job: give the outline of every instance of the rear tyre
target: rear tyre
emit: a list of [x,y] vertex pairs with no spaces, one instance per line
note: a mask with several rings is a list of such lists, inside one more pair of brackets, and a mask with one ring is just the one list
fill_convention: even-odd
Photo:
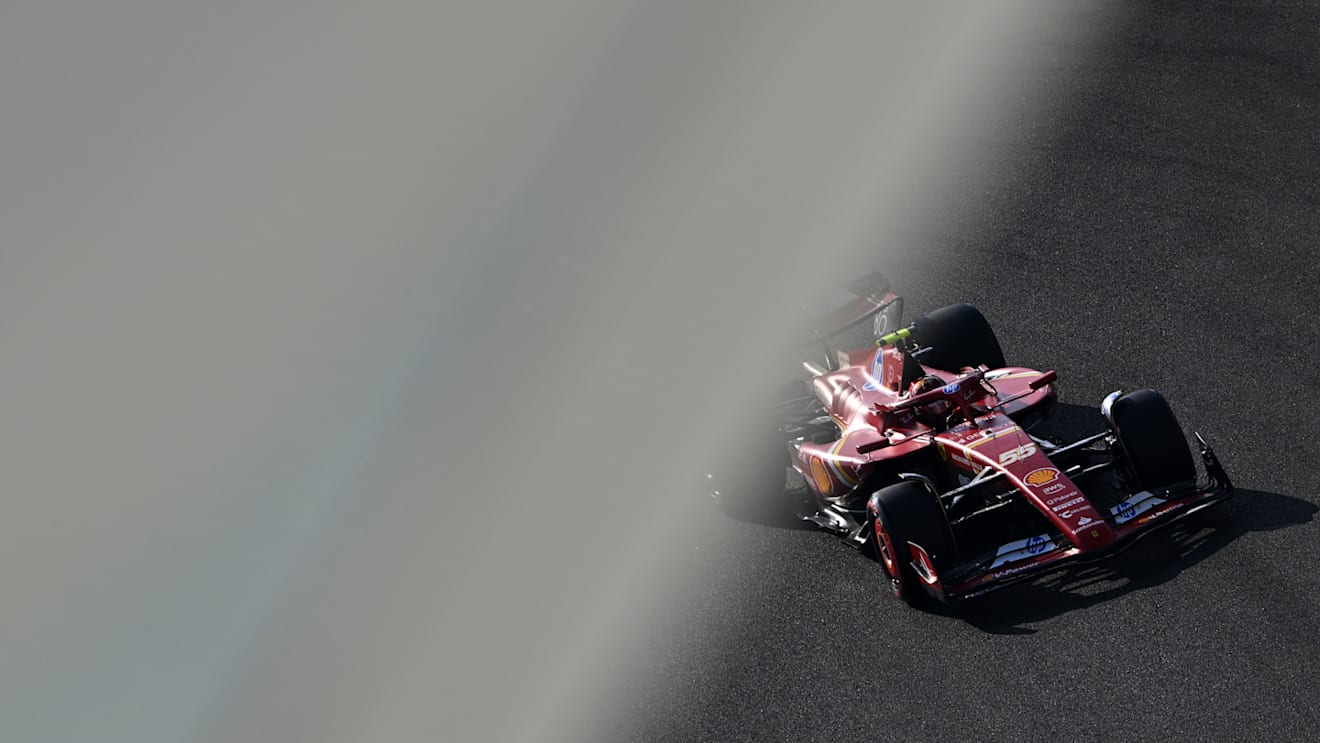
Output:
[[954,373],[964,367],[986,366],[992,369],[1005,367],[1005,361],[995,334],[982,314],[972,305],[963,303],[946,306],[935,311],[916,321],[915,335],[918,343],[931,349],[920,357],[921,364]]
[[1193,458],[1182,430],[1166,400],[1155,390],[1143,389],[1118,397],[1110,408],[1111,424],[1127,459],[1131,473],[1137,479],[1135,486],[1150,491],[1164,489],[1173,484],[1196,480],[1196,471]]
[[894,594],[910,605],[926,598],[923,582],[912,565],[909,542],[920,545],[938,566],[952,552],[952,541],[944,514],[934,495],[921,484],[912,482],[901,482],[881,489],[872,495],[868,505],[879,560],[890,582]]

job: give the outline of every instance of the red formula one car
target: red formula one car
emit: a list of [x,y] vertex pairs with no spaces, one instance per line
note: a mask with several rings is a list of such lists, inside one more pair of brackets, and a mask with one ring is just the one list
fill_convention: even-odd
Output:
[[[1039,575],[1064,564],[1109,556],[1148,532],[1168,525],[1227,498],[1233,487],[1210,447],[1197,435],[1205,478],[1200,480],[1188,442],[1166,401],[1153,390],[1109,394],[1099,406],[1108,429],[1074,442],[1052,441],[1029,433],[1056,405],[1055,373],[1005,365],[997,338],[980,312],[966,303],[945,307],[901,328],[902,302],[877,273],[851,287],[855,297],[829,315],[817,337],[826,351],[824,360],[803,362],[807,389],[779,403],[776,448],[807,481],[806,499],[794,505],[798,517],[838,534],[879,560],[896,595],[910,602],[928,595],[948,604]],[[859,350],[835,350],[833,341],[860,327],[874,328],[873,345]]]

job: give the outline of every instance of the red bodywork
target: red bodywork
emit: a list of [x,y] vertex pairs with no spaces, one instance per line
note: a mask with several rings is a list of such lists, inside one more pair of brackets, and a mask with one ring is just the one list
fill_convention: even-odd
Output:
[[[980,463],[986,456],[1000,457],[1004,451],[1032,440],[1015,424],[1013,420],[1053,404],[1057,397],[1052,384],[1033,391],[1029,385],[1044,373],[1020,367],[1010,367],[986,373],[990,388],[970,403],[983,411],[998,403],[1008,401],[1000,410],[941,433],[922,423],[913,408],[885,411],[908,400],[907,390],[901,388],[903,357],[897,349],[886,347],[838,354],[842,368],[813,378],[813,390],[841,431],[840,439],[828,444],[803,443],[798,451],[796,466],[814,490],[828,500],[837,501],[854,493],[876,467],[902,458],[940,442],[941,456],[974,474],[981,467],[972,467],[967,456]],[[926,368],[926,372],[950,382],[957,378],[947,372]],[[883,448],[867,452],[875,444],[884,444]],[[1023,477],[1031,470],[1021,470]]]
[[[1231,488],[1221,471],[1222,487],[1185,493],[1135,494],[1112,514],[1102,514],[1089,497],[1052,462],[1047,451],[1020,426],[1026,419],[1048,412],[1057,399],[1052,374],[1015,366],[994,370],[964,370],[959,374],[923,367],[923,372],[942,378],[947,386],[914,398],[902,386],[903,352],[891,347],[837,353],[840,369],[813,377],[813,391],[842,433],[836,441],[822,444],[805,441],[798,448],[794,466],[825,502],[848,508],[903,470],[902,460],[934,447],[942,463],[960,475],[962,482],[995,471],[1037,509],[1063,538],[1042,535],[1003,546],[995,561],[963,566],[941,577],[930,555],[919,544],[906,545],[914,566],[931,591],[945,602],[970,597],[1040,572],[1063,561],[1107,554],[1151,527],[1173,521],[1221,500]],[[920,421],[915,407],[928,401],[944,401],[958,408],[962,414],[933,427]]]

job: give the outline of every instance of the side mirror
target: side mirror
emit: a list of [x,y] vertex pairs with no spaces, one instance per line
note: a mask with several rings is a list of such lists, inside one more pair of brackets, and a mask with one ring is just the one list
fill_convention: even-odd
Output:
[[1057,372],[1052,370],[1043,374],[1039,377],[1029,383],[1030,390],[1038,390],[1041,388],[1054,383],[1057,378]]
[[890,445],[892,443],[886,438],[881,438],[876,441],[861,445],[857,447],[857,451],[862,454],[867,454],[884,448]]

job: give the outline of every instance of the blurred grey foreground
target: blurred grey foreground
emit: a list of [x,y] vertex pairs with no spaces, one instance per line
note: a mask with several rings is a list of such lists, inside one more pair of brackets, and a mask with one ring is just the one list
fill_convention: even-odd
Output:
[[867,4],[585,2],[504,4],[32,4],[8,6],[0,35],[4,170],[0,180],[0,338],[1,342],[0,713],[6,739],[30,741],[580,740],[622,705],[610,690],[643,662],[632,640],[682,577],[686,534],[717,514],[692,488],[685,462],[736,440],[748,390],[783,373],[760,349],[777,337],[795,295],[883,264],[884,248],[943,207],[937,195],[964,155],[993,141],[997,99],[1042,53],[1029,43],[1054,6],[1001,3],[904,10]]

